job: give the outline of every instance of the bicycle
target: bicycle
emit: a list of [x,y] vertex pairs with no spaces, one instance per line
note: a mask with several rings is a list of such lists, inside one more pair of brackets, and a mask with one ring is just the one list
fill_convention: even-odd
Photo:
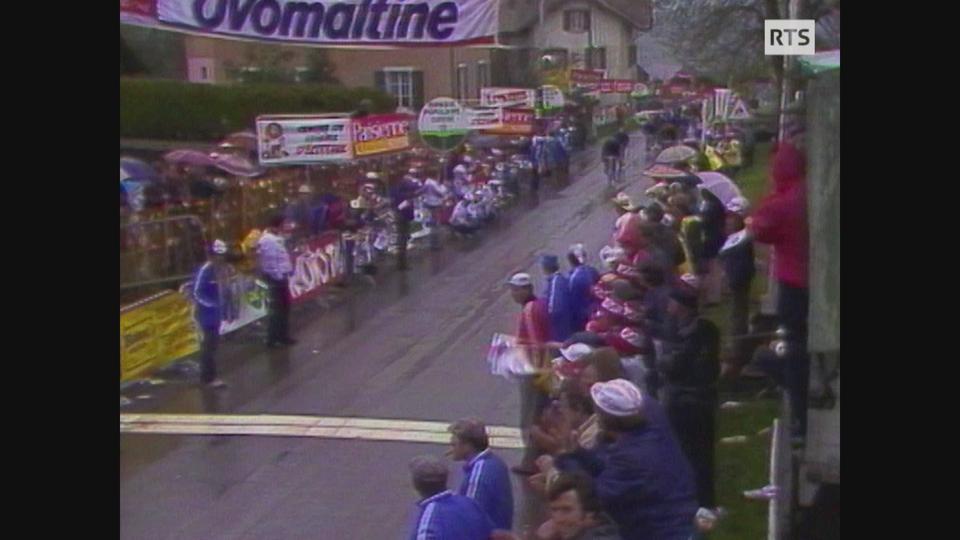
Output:
[[607,178],[608,186],[612,186],[616,185],[618,176],[620,174],[618,164],[619,166],[619,158],[616,156],[604,156],[604,170]]

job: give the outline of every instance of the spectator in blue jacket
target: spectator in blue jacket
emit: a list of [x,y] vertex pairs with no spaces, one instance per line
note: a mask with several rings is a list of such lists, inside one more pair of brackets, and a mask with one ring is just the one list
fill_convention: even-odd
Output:
[[224,261],[227,253],[227,245],[221,240],[216,240],[210,248],[207,262],[199,270],[194,280],[192,295],[196,305],[195,316],[199,327],[202,333],[201,354],[201,382],[213,388],[222,388],[226,386],[224,382],[218,378],[215,360],[215,354],[218,347],[223,305],[221,291]]
[[485,512],[497,529],[508,530],[512,529],[513,519],[513,500],[508,468],[502,459],[489,449],[489,440],[484,423],[477,419],[461,419],[450,426],[451,440],[451,457],[456,461],[464,461],[464,475],[458,494],[475,500]]
[[580,332],[584,330],[591,314],[595,301],[592,291],[593,286],[599,281],[599,273],[594,267],[586,265],[586,251],[582,243],[571,246],[568,255],[568,260],[572,268],[569,279],[571,310],[573,314],[573,331]]
[[409,537],[410,540],[489,540],[494,529],[493,524],[476,502],[468,497],[456,494],[447,489],[448,470],[444,462],[434,456],[420,456],[411,461],[410,466],[414,487],[422,498],[418,503],[418,512]]
[[591,387],[591,396],[598,411],[602,433],[599,446],[593,450],[575,449],[556,458],[556,468],[562,472],[582,470],[594,478],[596,491],[605,508],[619,527],[623,540],[689,540],[694,532],[694,520],[698,509],[696,487],[691,466],[684,455],[659,404],[649,396],[643,395],[637,386],[623,378],[606,382],[598,382]]
[[544,295],[548,305],[552,338],[556,342],[565,342],[574,331],[573,324],[574,320],[571,301],[569,280],[560,272],[559,259],[553,255],[542,255],[541,260],[541,267],[546,277],[547,282]]

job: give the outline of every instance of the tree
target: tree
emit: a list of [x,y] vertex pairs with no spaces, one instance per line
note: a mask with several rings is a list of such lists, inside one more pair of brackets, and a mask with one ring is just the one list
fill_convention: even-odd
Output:
[[120,75],[138,75],[143,74],[146,70],[143,64],[132,50],[127,44],[122,35],[120,37]]
[[315,49],[308,54],[306,62],[307,71],[300,74],[299,82],[311,83],[340,85],[335,73],[335,66],[330,60],[326,50],[322,49]]
[[245,51],[243,64],[239,65],[235,62],[226,62],[225,67],[227,72],[231,79],[246,83],[291,83],[295,81],[295,71],[291,64],[295,54],[287,48],[276,46],[250,44]]

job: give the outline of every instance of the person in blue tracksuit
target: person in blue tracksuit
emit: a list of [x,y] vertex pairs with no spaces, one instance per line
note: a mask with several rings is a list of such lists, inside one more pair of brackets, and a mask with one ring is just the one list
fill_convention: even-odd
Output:
[[489,440],[484,423],[476,419],[462,419],[450,425],[451,441],[451,457],[456,461],[464,461],[464,477],[458,490],[458,494],[475,500],[485,512],[497,529],[511,530],[513,522],[513,504],[512,489],[508,468],[502,459],[489,449]]
[[224,382],[218,378],[215,360],[215,354],[218,346],[223,306],[221,291],[224,261],[227,250],[226,244],[220,240],[216,240],[212,245],[209,253],[208,260],[200,269],[194,279],[192,290],[192,296],[196,306],[195,313],[196,320],[202,333],[201,354],[201,383],[214,388],[221,388],[226,386]]
[[576,244],[569,249],[568,260],[572,268],[569,279],[571,310],[573,314],[573,332],[579,332],[584,331],[595,303],[595,299],[592,292],[592,288],[599,280],[599,273],[594,267],[586,265],[586,250],[582,244]]
[[410,466],[414,487],[422,498],[417,504],[417,514],[408,540],[489,540],[494,528],[493,524],[475,500],[456,494],[447,489],[447,477],[448,473],[446,464],[438,458],[431,456],[420,456],[411,461]]
[[552,338],[556,342],[564,342],[574,332],[573,325],[574,318],[570,298],[570,287],[568,278],[560,272],[559,261],[555,255],[543,255],[540,260],[542,269],[547,278],[547,282],[544,295],[547,302]]

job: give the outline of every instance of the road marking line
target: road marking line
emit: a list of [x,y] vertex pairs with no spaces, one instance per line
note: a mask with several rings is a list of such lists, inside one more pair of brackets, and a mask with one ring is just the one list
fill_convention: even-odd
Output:
[[[441,422],[380,419],[291,415],[189,415],[167,414],[120,414],[120,433],[200,435],[241,435],[286,436],[413,442],[448,444],[450,436],[447,430],[448,423]],[[502,426],[487,426],[491,446],[498,448],[524,448],[519,429]]]

